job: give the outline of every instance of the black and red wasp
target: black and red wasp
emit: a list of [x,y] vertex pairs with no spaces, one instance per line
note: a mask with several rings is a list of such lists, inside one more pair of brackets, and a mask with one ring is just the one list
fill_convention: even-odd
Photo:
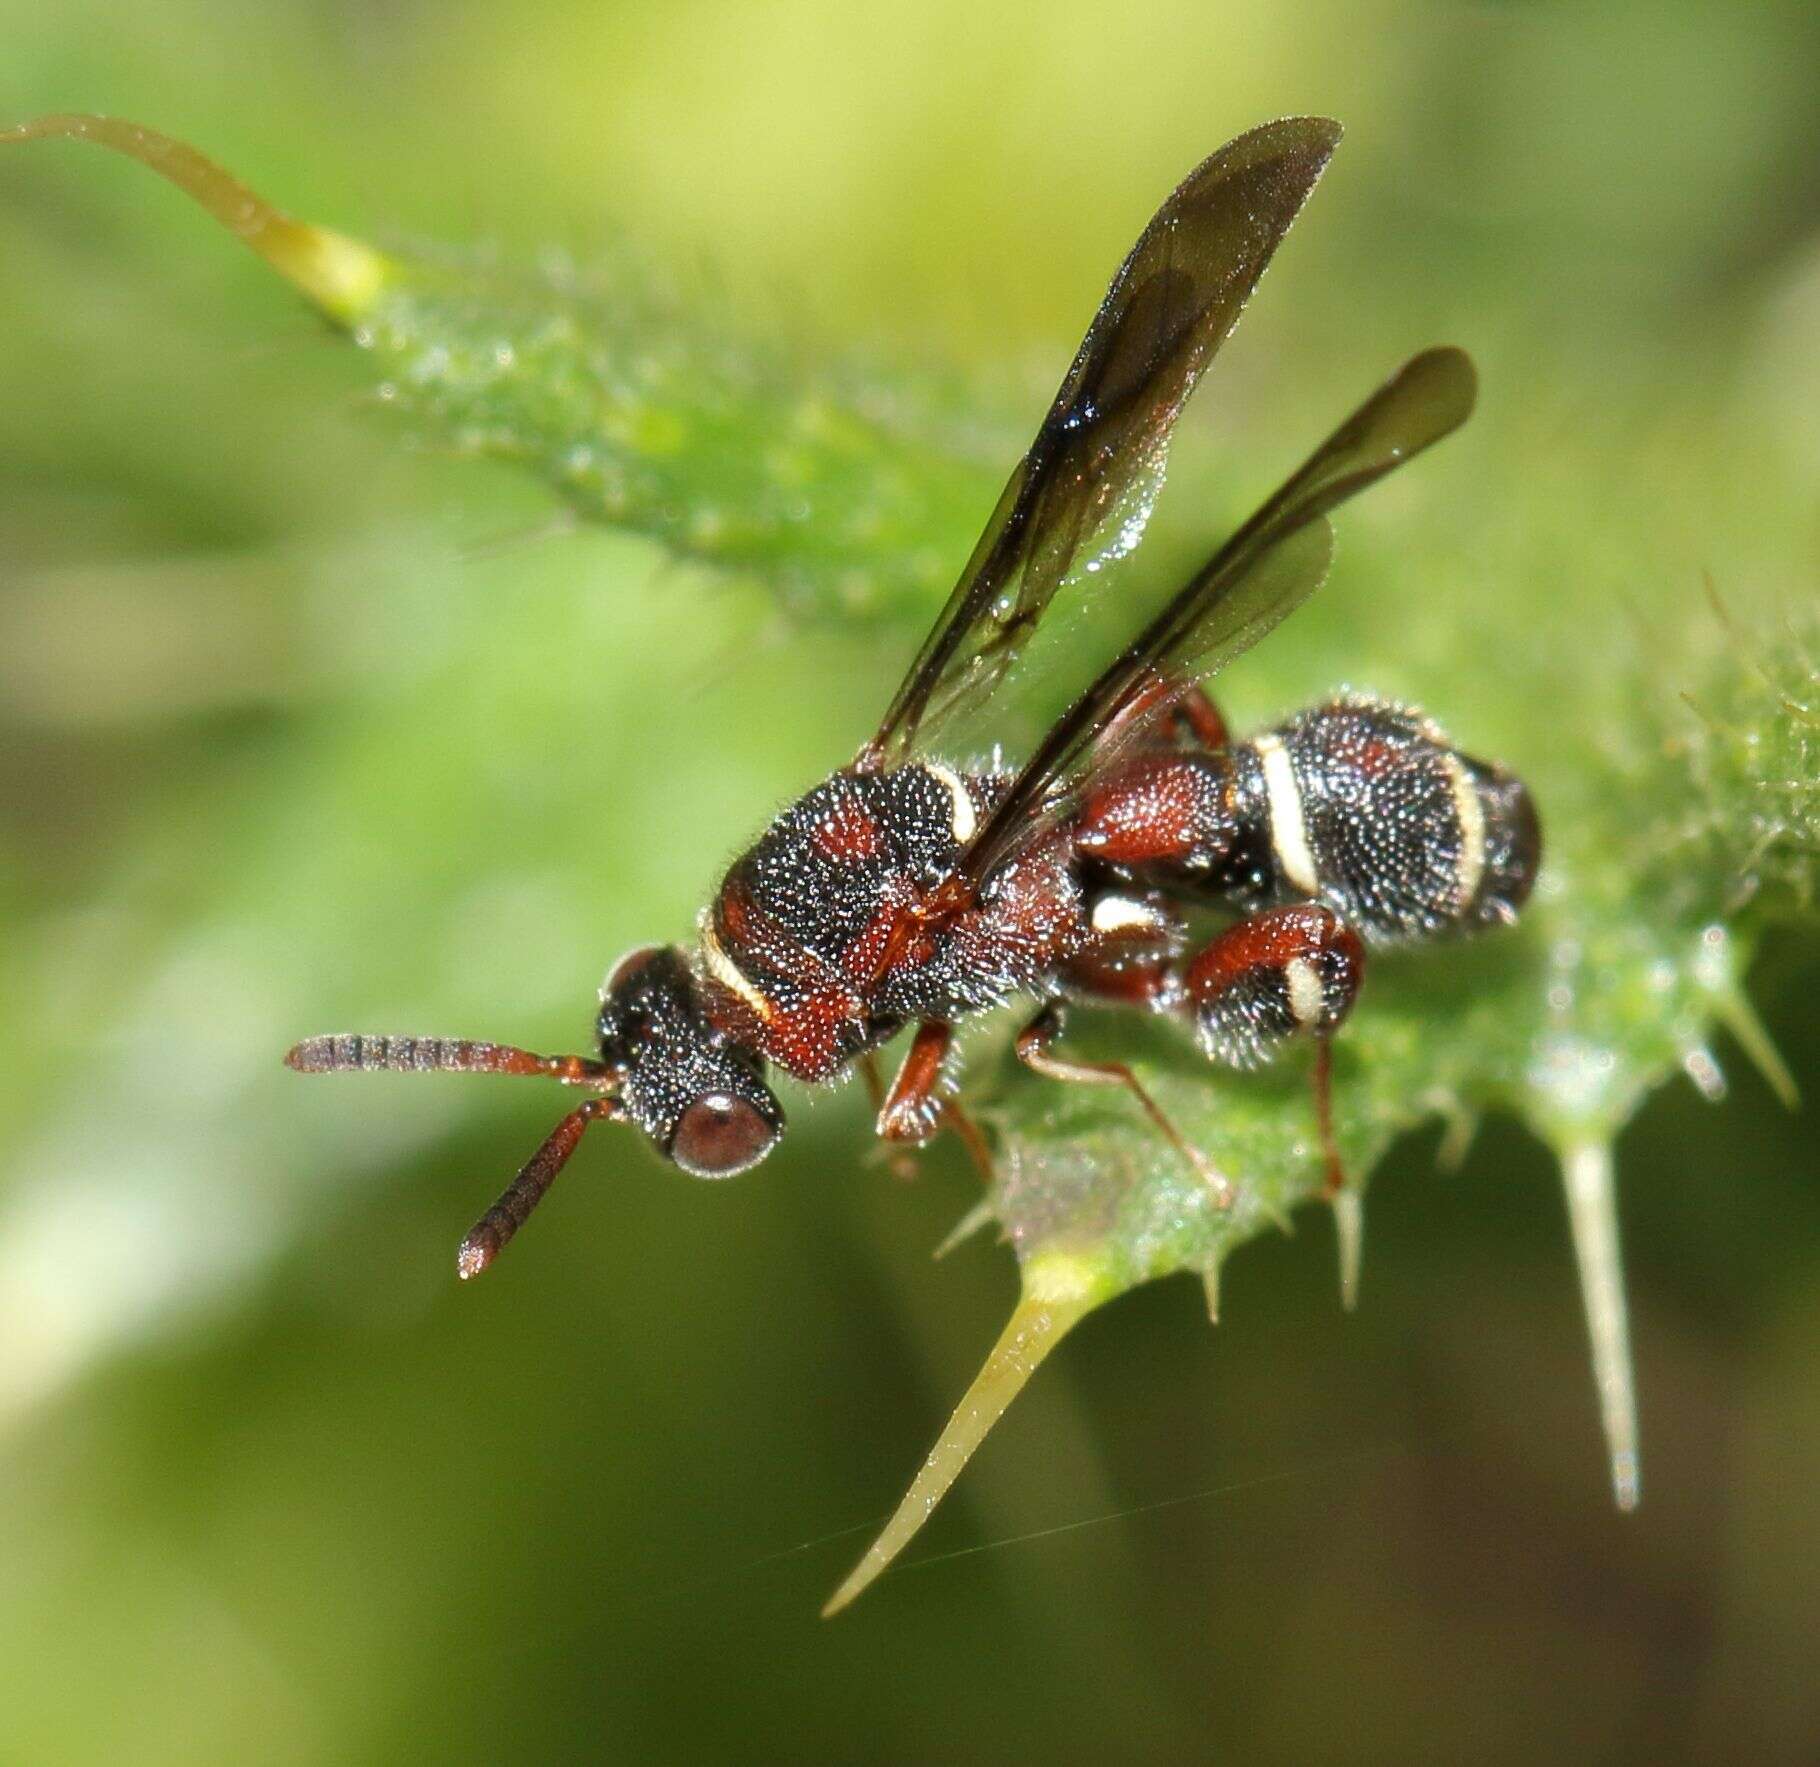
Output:
[[[1125,1066],[1071,1060],[1057,1045],[1070,1003],[1117,1003],[1186,1019],[1210,1059],[1246,1067],[1296,1038],[1311,1038],[1330,1188],[1342,1181],[1328,1122],[1328,1043],[1358,997],[1366,947],[1508,924],[1529,895],[1540,852],[1532,798],[1507,770],[1463,754],[1416,712],[1360,697],[1325,702],[1250,740],[1236,742],[1197,683],[1256,642],[1321,584],[1332,550],[1325,513],[1453,431],[1471,412],[1476,379],[1468,356],[1450,347],[1420,353],[1351,414],[1072,702],[1019,769],[971,765],[948,745],[961,719],[994,692],[1063,584],[1105,583],[1100,566],[1135,543],[1175,420],[1327,163],[1340,131],[1327,119],[1293,118],[1251,130],[1210,157],[1166,200],[1119,269],[1049,410],[876,732],[851,762],[784,810],[728,871],[689,946],[642,946],[613,966],[600,993],[597,1056],[542,1056],[504,1045],[433,1038],[333,1035],[300,1042],[286,1058],[300,1072],[445,1070],[547,1076],[586,1092],[461,1245],[461,1275],[482,1271],[534,1209],[593,1121],[629,1120],[685,1172],[713,1178],[748,1170],[779,1142],[785,1117],[765,1077],[771,1064],[805,1084],[836,1081],[909,1025],[915,1034],[892,1086],[879,1087],[878,1134],[895,1143],[923,1143],[945,1125],[982,1146],[951,1088],[956,1023],[1023,995],[1039,1006],[1015,1042],[1021,1060],[1055,1079],[1121,1085],[1224,1203],[1230,1187]],[[1212,904],[1243,916],[1196,951],[1189,947],[1187,911]]]

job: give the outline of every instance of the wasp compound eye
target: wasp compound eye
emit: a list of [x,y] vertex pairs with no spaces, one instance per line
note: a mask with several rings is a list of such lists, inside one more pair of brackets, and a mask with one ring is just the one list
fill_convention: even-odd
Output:
[[734,1176],[759,1162],[769,1151],[779,1135],[776,1127],[751,1103],[727,1093],[709,1093],[691,1104],[682,1114],[669,1150],[671,1158],[684,1170],[697,1177]]

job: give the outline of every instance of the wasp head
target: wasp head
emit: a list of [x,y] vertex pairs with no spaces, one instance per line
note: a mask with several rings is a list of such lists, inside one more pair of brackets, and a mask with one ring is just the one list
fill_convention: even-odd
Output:
[[616,964],[602,989],[598,1028],[601,1061],[620,1076],[618,1099],[625,1116],[646,1132],[660,1153],[694,1176],[729,1177],[760,1162],[777,1142],[784,1127],[783,1113],[763,1078],[763,1058],[728,1037],[708,1020],[684,953],[671,945],[635,949]]
[[291,1048],[285,1059],[294,1070],[311,1074],[354,1071],[495,1073],[549,1078],[588,1092],[588,1098],[562,1120],[462,1243],[457,1264],[464,1279],[485,1269],[537,1206],[593,1121],[631,1121],[644,1131],[664,1156],[696,1177],[726,1177],[762,1160],[783,1133],[783,1113],[763,1079],[763,1060],[712,1026],[702,1009],[686,960],[674,946],[636,949],[616,965],[603,988],[598,1023],[600,1058],[542,1055],[509,1045],[456,1039],[342,1034],[309,1038]]

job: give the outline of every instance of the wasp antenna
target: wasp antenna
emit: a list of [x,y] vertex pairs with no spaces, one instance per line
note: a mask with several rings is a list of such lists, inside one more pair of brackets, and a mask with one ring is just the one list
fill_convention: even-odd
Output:
[[293,1046],[284,1057],[286,1066],[300,1073],[371,1071],[404,1072],[474,1072],[549,1077],[572,1085],[598,1084],[616,1079],[616,1071],[603,1062],[575,1055],[543,1056],[514,1046],[467,1040],[340,1033],[307,1038]]
[[589,1099],[560,1122],[495,1203],[465,1237],[457,1253],[457,1271],[464,1281],[484,1271],[530,1216],[573,1153],[588,1125],[598,1118],[618,1115],[616,1105],[606,1097]]

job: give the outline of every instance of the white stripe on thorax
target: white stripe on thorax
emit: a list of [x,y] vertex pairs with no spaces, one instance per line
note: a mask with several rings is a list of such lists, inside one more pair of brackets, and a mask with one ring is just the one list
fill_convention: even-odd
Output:
[[773,1005],[751,982],[722,948],[713,927],[710,909],[703,909],[699,923],[701,946],[706,967],[715,980],[740,999],[763,1021],[771,1020],[775,1011]]
[[936,763],[925,761],[921,764],[927,772],[946,788],[952,798],[951,823],[953,836],[957,843],[964,844],[971,839],[977,828],[977,815],[969,790],[960,776],[951,770]]

